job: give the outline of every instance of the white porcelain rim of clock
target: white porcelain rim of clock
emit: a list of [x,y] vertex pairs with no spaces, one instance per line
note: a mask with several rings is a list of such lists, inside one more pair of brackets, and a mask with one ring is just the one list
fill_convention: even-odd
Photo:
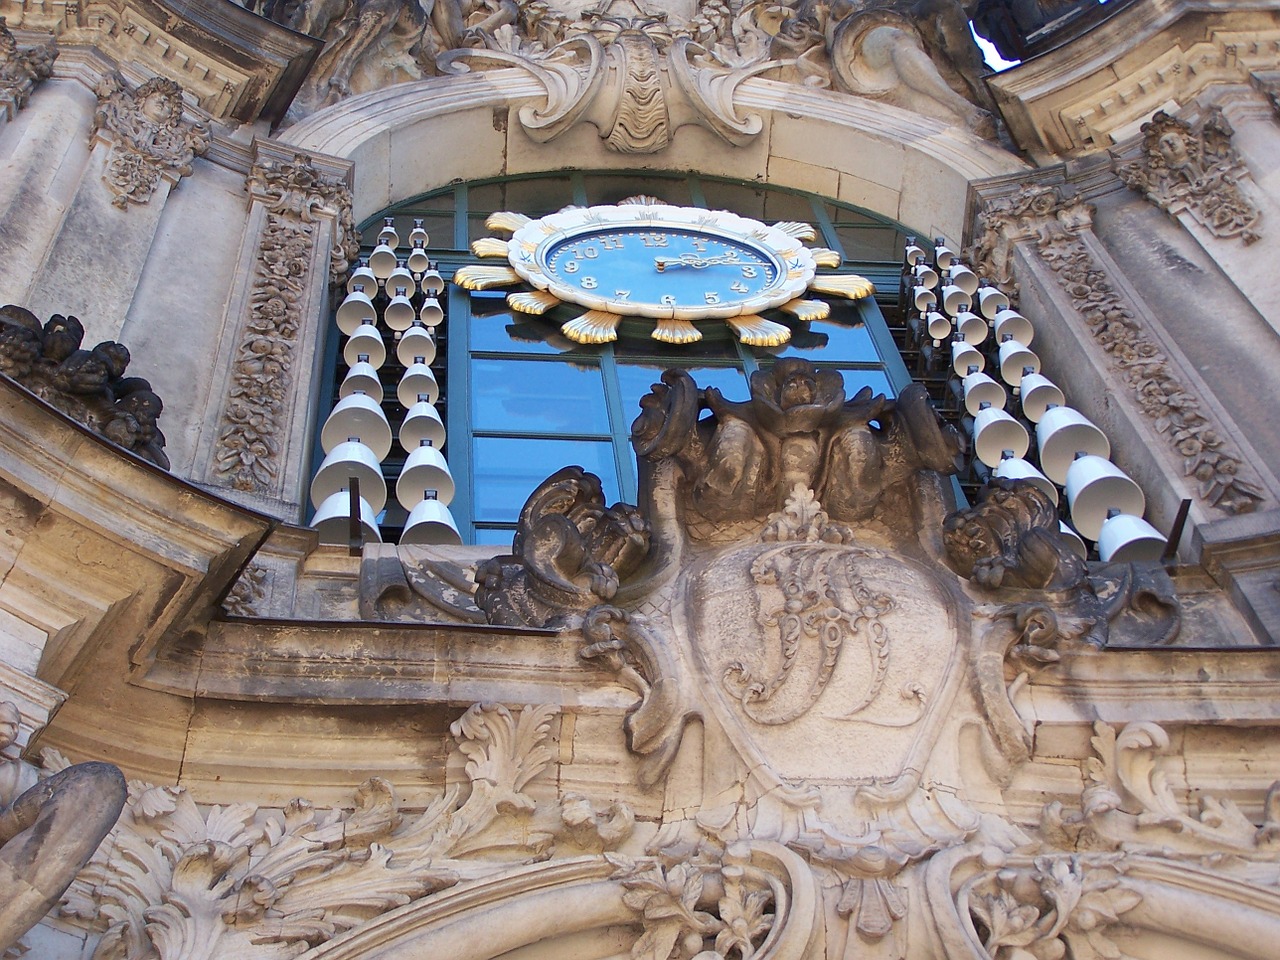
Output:
[[[757,314],[803,296],[816,273],[816,263],[811,252],[794,237],[773,226],[726,211],[658,204],[626,204],[568,208],[527,222],[514,231],[508,249],[508,263],[525,282],[566,302],[618,315],[659,319],[710,320]],[[580,289],[550,275],[544,267],[546,251],[578,234],[611,228],[638,226],[692,230],[749,246],[777,263],[779,279],[762,293],[724,305],[667,305],[622,301]]]

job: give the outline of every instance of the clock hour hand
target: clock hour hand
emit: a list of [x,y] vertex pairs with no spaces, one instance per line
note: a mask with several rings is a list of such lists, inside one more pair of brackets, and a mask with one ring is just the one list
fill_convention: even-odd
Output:
[[696,269],[702,269],[713,265],[728,264],[735,265],[740,264],[739,256],[737,251],[730,251],[720,255],[705,256],[695,253],[684,253],[676,257],[656,257],[654,263],[658,272],[663,272],[668,266],[686,266]]

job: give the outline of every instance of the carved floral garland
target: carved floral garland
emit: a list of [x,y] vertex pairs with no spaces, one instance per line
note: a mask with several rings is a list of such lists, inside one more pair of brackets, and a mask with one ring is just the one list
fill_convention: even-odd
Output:
[[1264,497],[1261,488],[1240,476],[1247,470],[1241,456],[1204,411],[1201,401],[1185,387],[1156,341],[1151,337],[1080,236],[1092,220],[1092,206],[1076,198],[1065,199],[1055,187],[1031,186],[1012,197],[989,202],[979,217],[979,237],[971,254],[982,274],[1006,289],[1013,288],[1013,246],[1020,237],[1031,237],[1042,260],[1054,273],[1098,345],[1109,355],[1114,372],[1131,388],[1142,411],[1182,458],[1184,474],[1193,480],[1200,499],[1233,515],[1253,511]]
[[291,389],[297,339],[301,327],[318,221],[333,219],[337,227],[330,267],[331,277],[340,278],[355,255],[351,247],[357,240],[351,218],[351,193],[342,181],[321,175],[306,156],[298,155],[289,164],[270,161],[255,166],[247,181],[250,191],[263,200],[268,211],[252,287],[250,315],[233,360],[230,397],[218,441],[216,469],[237,491],[271,493],[279,477],[284,405]]

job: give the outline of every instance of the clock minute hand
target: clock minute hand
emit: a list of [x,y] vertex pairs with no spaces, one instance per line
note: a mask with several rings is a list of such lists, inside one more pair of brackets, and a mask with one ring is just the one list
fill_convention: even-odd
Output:
[[702,269],[712,265],[730,264],[735,265],[740,263],[736,250],[720,255],[704,256],[694,253],[684,253],[675,258],[663,257],[656,257],[654,263],[658,272],[663,272],[669,266],[686,266],[696,269]]

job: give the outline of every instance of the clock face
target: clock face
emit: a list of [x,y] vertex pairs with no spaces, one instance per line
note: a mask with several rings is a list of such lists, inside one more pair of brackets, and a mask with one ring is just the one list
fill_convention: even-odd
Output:
[[801,296],[814,274],[814,259],[798,241],[780,230],[729,213],[658,205],[624,205],[566,210],[527,224],[515,232],[508,250],[511,266],[530,284],[568,302],[618,315],[691,320],[732,317],[759,313]]

